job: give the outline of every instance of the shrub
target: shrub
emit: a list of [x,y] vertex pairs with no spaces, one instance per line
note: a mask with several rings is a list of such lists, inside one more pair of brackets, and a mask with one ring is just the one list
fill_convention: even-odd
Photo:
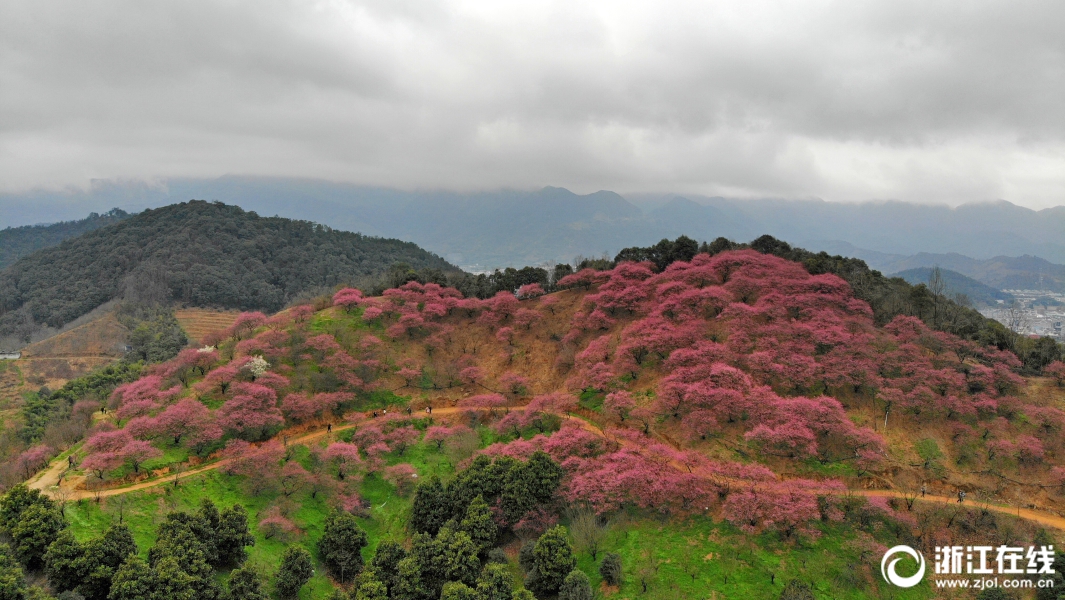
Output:
[[621,556],[612,552],[605,555],[599,567],[599,572],[603,579],[608,585],[617,586],[621,584],[622,580],[622,567]]

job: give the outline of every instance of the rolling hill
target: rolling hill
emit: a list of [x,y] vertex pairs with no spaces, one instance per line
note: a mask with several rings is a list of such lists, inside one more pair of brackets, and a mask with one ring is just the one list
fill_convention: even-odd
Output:
[[[371,298],[351,288],[271,316],[245,312],[204,351],[189,349],[114,390],[110,408],[82,446],[73,449],[74,469],[63,454],[32,485],[67,502],[67,519],[75,540],[97,538],[113,522],[127,525],[133,554],[153,546],[150,556],[175,551],[160,527],[181,532],[183,543],[210,549],[211,507],[246,506],[243,542],[251,572],[274,575],[294,546],[309,551],[301,598],[477,598],[464,588],[501,587],[499,598],[533,598],[510,591],[528,587],[542,600],[554,598],[565,577],[618,598],[932,598],[937,590],[929,580],[901,592],[878,577],[885,548],[907,543],[930,555],[936,544],[1053,544],[1065,535],[1060,515],[1065,388],[1051,378],[1023,379],[1017,358],[992,346],[931,330],[916,317],[901,315],[882,325],[844,279],[747,248],[704,252],[661,268],[633,262],[570,274],[551,295],[535,289],[478,300],[437,284],[410,282]],[[176,580],[217,595],[218,581],[246,576],[226,564],[201,561]],[[345,566],[330,558],[329,531],[342,517],[361,559]],[[48,463],[40,452],[24,459],[34,472]],[[547,572],[549,552],[563,567]],[[807,595],[783,595],[798,586]]]
[[59,327],[109,300],[120,298],[135,302],[182,304],[195,307],[277,310],[300,295],[346,283],[358,283],[380,275],[399,262],[415,269],[458,270],[442,259],[408,242],[337,231],[305,221],[262,217],[235,206],[199,201],[192,201],[150,210],[23,257],[0,273],[0,336],[26,336],[39,326]]

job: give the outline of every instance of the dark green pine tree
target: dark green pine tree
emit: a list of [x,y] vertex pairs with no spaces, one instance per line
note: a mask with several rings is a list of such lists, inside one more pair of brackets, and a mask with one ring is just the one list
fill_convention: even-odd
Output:
[[10,534],[21,519],[22,513],[31,506],[39,504],[49,508],[55,508],[54,502],[38,490],[28,488],[23,482],[16,485],[0,498],[0,529]]
[[73,533],[69,529],[60,532],[56,539],[49,547],[44,556],[45,572],[49,581],[54,589],[61,592],[75,589],[84,580],[85,574],[83,569],[85,564],[84,558],[85,550],[82,545],[76,539]]
[[478,495],[471,501],[459,526],[460,530],[466,532],[483,553],[494,544],[497,534],[497,528],[489,507],[482,496]]
[[13,550],[19,561],[29,569],[35,570],[43,567],[43,558],[48,548],[57,538],[59,534],[66,526],[66,522],[58,508],[46,503],[34,503],[26,508],[21,514],[18,522],[11,530],[11,534]]
[[371,560],[370,565],[375,574],[374,578],[380,582],[388,590],[393,589],[396,585],[398,577],[398,563],[407,557],[407,551],[397,543],[392,541],[380,542],[374,556]]
[[622,577],[623,572],[621,558],[619,554],[611,552],[605,555],[599,567],[599,572],[603,579],[608,585],[615,586],[621,585]]
[[[208,561],[204,546],[192,528],[192,523],[181,520],[171,520],[163,523],[172,525],[166,529],[166,536],[162,536],[163,526],[160,526],[159,538],[155,546],[149,550],[149,565],[158,570],[163,559],[173,559],[178,569],[188,575],[197,600],[214,600],[219,597],[220,591],[214,577],[214,570]],[[179,526],[185,522],[187,526]]]
[[476,591],[472,588],[461,582],[449,582],[444,585],[440,596],[440,600],[480,600]]
[[567,532],[564,526],[558,525],[544,533],[537,542],[533,551],[535,568],[526,579],[526,586],[540,596],[557,594],[566,577],[576,567],[576,560],[573,555],[572,549],[567,538]]
[[0,544],[0,598],[13,600],[24,598],[27,591],[27,586],[24,575],[11,550],[7,544]]
[[244,563],[247,557],[246,547],[254,545],[255,539],[248,528],[248,518],[246,509],[241,504],[236,504],[231,507],[222,511],[216,528],[216,543],[218,551],[219,566],[236,566]]
[[363,561],[361,551],[368,543],[367,535],[358,525],[354,516],[347,512],[333,511],[327,516],[322,537],[318,541],[318,552],[326,566],[342,583],[348,581],[362,569]]
[[157,596],[158,583],[155,571],[144,561],[138,557],[134,556],[121,565],[114,577],[109,595],[109,600],[154,600]]
[[433,476],[428,482],[424,482],[418,485],[414,496],[409,523],[412,529],[416,532],[434,534],[452,517],[451,502],[438,476]]
[[[382,582],[373,566],[364,569],[356,579],[352,588],[351,600],[389,600],[389,588]],[[397,570],[392,572],[392,577],[398,577],[398,564]]]
[[514,581],[507,564],[492,563],[485,566],[479,576],[476,589],[479,600],[511,600]]
[[282,556],[280,565],[275,578],[275,586],[281,598],[293,598],[297,596],[299,591],[311,578],[313,571],[310,554],[302,546],[289,546]]
[[478,555],[480,550],[467,533],[460,531],[443,528],[437,536],[437,545],[440,555],[439,563],[444,567],[442,575],[443,581],[459,581],[469,585],[475,585],[481,567]]
[[229,592],[226,600],[267,600],[269,597],[263,589],[262,580],[261,576],[255,571],[248,567],[242,567],[232,571],[228,583]]
[[594,596],[590,581],[587,575],[578,569],[574,569],[567,575],[562,584],[559,591],[559,600],[594,600]]
[[126,560],[137,553],[137,546],[130,530],[124,523],[110,525],[102,537],[91,540],[84,545],[84,553],[80,570],[84,575],[76,590],[88,600],[106,600],[115,574]]

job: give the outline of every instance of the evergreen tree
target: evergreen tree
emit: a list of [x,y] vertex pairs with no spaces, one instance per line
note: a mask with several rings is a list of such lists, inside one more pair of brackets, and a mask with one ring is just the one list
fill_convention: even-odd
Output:
[[341,582],[345,582],[360,571],[363,565],[361,550],[368,544],[367,535],[358,525],[354,516],[349,513],[337,511],[333,511],[327,516],[323,534],[318,543],[318,552],[326,566]]
[[451,518],[451,503],[439,477],[434,476],[427,482],[420,483],[416,489],[413,501],[409,523],[412,529],[417,532],[436,534],[446,521]]
[[567,575],[562,584],[559,591],[559,600],[593,600],[594,596],[590,581],[587,575],[582,570],[574,569]]
[[[160,540],[176,536],[181,536],[186,532],[190,533],[198,543],[198,548],[204,555],[208,563],[212,565],[218,564],[219,556],[215,529],[207,517],[205,518],[202,507],[200,512],[193,514],[181,511],[168,513],[157,530],[157,536]],[[207,500],[214,517],[217,518],[217,511],[211,502]]]
[[512,600],[537,600],[532,592],[525,588],[519,588],[513,592]]
[[[352,600],[389,600],[389,588],[378,578],[375,569],[371,566],[363,571],[357,578],[353,587],[351,596]],[[398,577],[398,570],[391,573],[391,577]]]
[[534,505],[550,501],[560,485],[563,474],[562,467],[542,451],[537,451],[530,457],[529,461],[509,470],[505,477],[500,499],[503,512],[508,522],[513,523],[521,519]]
[[210,498],[202,498],[199,510],[197,514],[203,521],[207,529],[211,531],[217,531],[220,525],[221,517],[217,507]]
[[497,534],[497,528],[488,505],[482,496],[478,495],[467,507],[463,519],[458,528],[467,533],[482,552],[494,544]]
[[[167,529],[165,538],[161,533],[155,546],[149,550],[149,564],[157,570],[164,559],[173,559],[178,569],[189,576],[191,586],[197,600],[213,600],[219,596],[219,590],[214,578],[214,571],[207,559],[207,555],[204,551],[204,545],[193,531],[191,526],[181,526],[182,522],[188,525],[190,522],[180,519],[165,521],[164,525],[171,524]],[[165,529],[160,526],[160,533]]]
[[21,514],[18,523],[10,530],[14,552],[19,561],[29,569],[35,570],[41,567],[43,563],[43,558],[49,546],[57,539],[58,535],[66,526],[66,522],[59,510],[49,503],[34,503],[26,508]]
[[[427,583],[418,559],[414,554],[400,561],[397,566],[396,586],[389,589],[389,597],[393,600],[432,600],[439,595],[434,595],[433,590]],[[416,534],[414,543],[418,544],[418,536],[425,536],[425,534]]]
[[487,564],[479,576],[476,589],[479,600],[510,600],[514,583],[513,578],[506,564]]
[[85,550],[68,528],[59,533],[56,539],[49,547],[44,556],[44,564],[47,577],[53,588],[61,592],[74,589],[83,581],[85,574],[83,570]]
[[6,532],[11,533],[20,520],[23,512],[32,505],[41,505],[50,508],[54,507],[54,502],[38,490],[29,488],[23,483],[19,483],[0,498],[0,529]]
[[282,598],[294,598],[311,577],[313,573],[310,554],[302,546],[289,546],[282,556],[280,565],[275,580],[276,589]]
[[449,582],[444,585],[440,596],[440,600],[480,600],[476,591],[465,584],[461,582]]
[[529,540],[522,545],[519,551],[518,561],[521,568],[527,573],[535,569],[535,556],[534,552],[536,544],[536,540]]
[[247,559],[247,552],[244,548],[255,545],[255,537],[249,532],[247,512],[243,505],[236,504],[221,512],[216,529],[216,543],[218,550],[218,561],[220,566],[233,566],[242,564]]
[[121,565],[114,577],[108,600],[154,600],[157,587],[156,574],[148,564],[138,557],[133,556]]
[[478,548],[468,534],[464,532],[443,528],[438,535],[437,540],[441,562],[444,568],[442,575],[445,581],[459,581],[469,585],[474,585],[481,567],[478,557]]
[[200,594],[204,587],[195,577],[184,570],[176,558],[169,556],[159,560],[155,566],[155,591],[151,600],[200,600],[204,598],[216,598],[217,594],[206,596]]
[[599,567],[599,572],[603,579],[608,585],[617,586],[621,584],[622,578],[622,567],[621,556],[612,552],[605,555]]
[[407,551],[394,541],[386,541],[379,544],[370,565],[376,575],[376,579],[389,591],[395,587],[398,576],[398,563],[407,557]]
[[561,587],[566,577],[576,567],[576,561],[567,538],[566,528],[560,525],[554,527],[543,534],[536,543],[534,550],[534,558],[535,570],[529,574],[533,577],[526,579],[526,586],[539,595],[551,595],[557,593]]
[[106,600],[114,575],[123,563],[137,552],[137,546],[130,530],[124,523],[110,525],[102,537],[91,540],[85,544],[82,562],[79,569],[84,575],[76,590],[88,600]]
[[10,547],[5,544],[0,544],[0,600],[21,600],[25,596],[27,589],[24,574],[15,559]]
[[254,570],[249,567],[242,567],[232,571],[228,583],[229,590],[227,600],[267,600],[268,596],[263,589],[262,580],[261,576]]

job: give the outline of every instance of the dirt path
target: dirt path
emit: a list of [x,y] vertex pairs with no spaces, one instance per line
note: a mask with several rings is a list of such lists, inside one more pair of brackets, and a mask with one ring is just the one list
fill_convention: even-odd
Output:
[[[150,478],[133,484],[96,491],[75,488],[77,480],[65,480],[62,488],[67,500],[73,501],[88,498],[113,496],[156,487],[191,476],[218,469],[229,463],[232,459],[221,459],[170,475]],[[47,469],[34,476],[27,484],[31,489],[37,489],[50,496],[55,497],[60,494],[57,487],[60,477],[67,471],[67,458],[54,459]],[[286,442],[294,444],[301,444],[362,425],[366,419],[332,426],[332,432],[325,428],[291,437]],[[460,407],[433,408],[433,415],[450,415],[467,412],[471,410],[483,410]],[[510,410],[524,410],[523,406],[510,408]]]
[[[148,479],[131,485],[106,489],[95,492],[83,489],[73,489],[74,482],[63,482],[67,500],[76,500],[97,497],[108,497],[153,488],[192,476],[221,468],[229,463],[231,459],[222,459],[172,475]],[[966,508],[977,507],[1001,514],[1014,516],[1065,532],[1065,518],[1048,512],[978,502],[970,500],[959,505]],[[40,490],[53,497],[57,495],[56,483],[67,468],[67,458],[57,459],[28,483],[29,487]],[[288,443],[301,444],[362,425],[367,419],[334,426],[331,432],[324,428],[289,438]],[[913,499],[913,495],[891,490],[871,490],[849,489],[845,491],[827,489],[819,491],[828,494],[847,494],[874,497]],[[559,415],[564,419],[576,422],[585,430],[601,437],[606,437],[604,431],[594,423],[575,415]],[[442,407],[433,409],[433,416],[445,416],[465,413],[474,410],[489,410],[463,407]],[[915,501],[950,505],[958,505],[957,499],[943,496],[927,495],[917,497]],[[688,470],[684,465],[679,463],[672,465],[679,470]],[[505,410],[523,410],[525,406],[512,406]],[[630,443],[626,440],[617,440],[623,443]]]

